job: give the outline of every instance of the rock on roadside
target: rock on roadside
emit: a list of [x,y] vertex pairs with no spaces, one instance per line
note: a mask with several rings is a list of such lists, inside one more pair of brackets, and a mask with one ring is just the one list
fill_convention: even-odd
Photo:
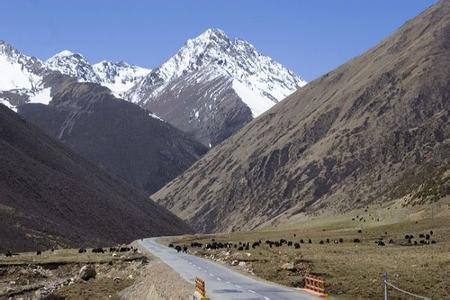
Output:
[[96,271],[94,265],[85,265],[80,269],[79,274],[80,279],[87,281],[92,278],[95,278],[96,276]]

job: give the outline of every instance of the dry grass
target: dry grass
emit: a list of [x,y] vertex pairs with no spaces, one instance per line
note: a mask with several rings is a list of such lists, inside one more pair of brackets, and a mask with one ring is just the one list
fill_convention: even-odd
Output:
[[82,254],[78,253],[78,249],[57,249],[53,251],[45,251],[40,255],[36,255],[36,252],[26,252],[20,253],[11,257],[0,256],[0,266],[5,265],[37,264],[54,264],[77,263],[104,263],[115,260],[121,260],[120,257],[114,257],[109,253],[92,253],[91,249],[87,249],[87,252]]
[[[214,237],[216,241],[229,242],[248,242],[263,240],[263,246],[248,251],[226,250],[202,250],[190,249],[194,253],[230,264],[233,260],[246,261],[246,271],[268,280],[291,286],[303,286],[303,274],[310,272],[325,277],[329,294],[339,298],[350,298],[373,299],[382,297],[382,277],[384,272],[388,273],[390,281],[404,289],[436,299],[450,299],[450,220],[449,201],[447,199],[433,206],[403,208],[397,202],[387,207],[369,207],[367,211],[360,210],[344,215],[319,217],[284,225],[278,228],[247,232],[239,232],[211,236],[207,235],[185,236],[175,242],[182,244],[196,241],[207,243]],[[413,234],[417,241],[420,233],[428,233],[431,229],[434,233],[432,237],[437,243],[430,245],[409,245],[404,238],[404,234]],[[284,246],[271,248],[264,244],[264,240],[278,240],[282,238],[296,242],[302,239],[306,242],[297,250],[292,247]],[[297,271],[282,270],[281,265],[287,262],[294,262]],[[392,298],[406,299],[396,292],[391,291]],[[356,215],[364,217],[366,221],[351,221]],[[387,246],[379,246],[374,243],[382,238]],[[331,241],[343,238],[344,243],[335,244]],[[361,243],[352,243],[355,238],[361,239]],[[390,239],[394,240],[395,244],[387,244]],[[312,244],[307,243],[308,239],[312,239]],[[326,243],[326,238],[330,239],[330,244]],[[322,239],[325,244],[319,244]]]
[[[78,249],[60,249],[53,251],[45,251],[40,256],[33,252],[21,253],[12,257],[0,256],[0,298],[10,296],[31,299],[49,296],[56,297],[62,297],[66,299],[119,299],[118,292],[134,284],[136,279],[140,277],[147,264],[147,258],[141,254],[130,252],[123,252],[115,254],[109,253],[92,253],[91,249],[87,249],[87,253],[78,253]],[[97,272],[96,278],[85,281],[79,279],[78,274],[81,267],[87,264],[93,264]]]

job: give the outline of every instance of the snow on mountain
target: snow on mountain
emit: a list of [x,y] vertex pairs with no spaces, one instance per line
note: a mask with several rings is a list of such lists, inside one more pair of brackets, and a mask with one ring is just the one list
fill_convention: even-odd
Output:
[[0,104],[2,104],[9,108],[10,109],[16,112],[17,112],[17,108],[13,105],[11,105],[9,101],[5,99],[1,98],[0,99]]
[[25,89],[32,90],[37,87],[42,79],[41,73],[43,68],[41,61],[33,57],[27,56],[23,54],[5,42],[0,41],[0,91],[4,91]]
[[34,57],[25,55],[5,42],[0,41],[0,93],[1,103],[13,109],[22,104],[27,103],[35,103],[48,104],[51,100],[51,82],[44,83],[46,75],[56,71],[74,78],[82,82],[91,82],[100,84],[109,88],[115,96],[122,97],[123,93],[151,71],[150,70],[122,62],[114,63],[103,61],[92,66],[83,55],[66,50],[59,52],[44,62]]
[[52,100],[51,93],[51,87],[46,87],[48,88],[44,88],[40,89],[34,93],[29,95],[29,103],[39,103],[47,105]]
[[107,61],[102,61],[92,66],[85,57],[78,53],[74,53],[68,50],[64,50],[50,58],[45,63],[46,67],[52,70],[58,71],[69,76],[73,77],[82,82],[90,82],[97,83],[109,88],[115,96],[120,97],[140,80],[150,72],[150,70],[141,67],[128,64],[124,62],[120,62],[116,63]]
[[[209,66],[214,65],[233,79],[233,89],[251,109],[254,117],[259,115],[306,83],[305,81],[279,63],[257,51],[253,45],[241,39],[231,39],[220,29],[209,29],[196,38],[188,40],[184,46],[173,56],[155,70],[151,72],[128,93],[128,99],[143,106],[157,98],[171,81],[194,72],[200,72],[204,69],[210,70]],[[223,74],[207,74],[212,79]]]
[[44,84],[43,79],[47,71],[48,71],[40,60],[34,57],[28,56],[23,54],[5,42],[0,41],[0,102],[15,111],[17,106],[26,102],[39,103],[47,104],[51,99],[50,95],[51,87],[44,88]]
[[148,74],[152,70],[129,64],[125,62],[119,62],[117,63],[105,61],[102,61],[98,63],[93,65],[93,69],[99,78],[101,84],[109,88],[113,92],[115,96],[120,97],[140,80]]
[[[121,62],[116,63],[105,61],[92,65],[83,55],[67,50],[61,51],[43,62],[35,58],[24,55],[4,42],[0,42],[0,96],[14,105],[19,105],[24,102],[32,102],[47,103],[51,100],[50,89],[44,89],[43,77],[54,70],[83,82],[92,82],[108,87],[116,97],[124,98],[154,112],[161,117],[167,114],[152,107],[151,103],[165,101],[171,97],[179,103],[190,97],[189,112],[206,113],[205,108],[214,113],[220,112],[222,116],[214,115],[209,118],[218,118],[216,122],[225,122],[232,107],[236,107],[235,99],[231,102],[230,93],[234,93],[238,99],[251,111],[250,118],[258,116],[306,83],[305,81],[279,63],[257,51],[253,45],[241,39],[231,39],[220,29],[208,29],[198,37],[188,40],[179,51],[156,69],[151,70]],[[2,91],[12,91],[26,100],[13,100]],[[242,124],[248,121],[243,115],[242,105],[238,105]],[[182,108],[172,118],[177,118],[187,111]],[[204,122],[206,127],[207,118],[196,117],[197,122]],[[227,97],[228,105],[222,102]],[[196,90],[204,93],[196,95]],[[175,89],[169,92],[165,89]],[[171,109],[166,105],[165,110]]]
[[87,60],[84,56],[78,53],[74,53],[68,50],[64,50],[56,54],[50,58],[45,62],[45,66],[50,69],[75,78],[82,82],[87,82],[100,83],[100,78],[95,72],[91,64]]

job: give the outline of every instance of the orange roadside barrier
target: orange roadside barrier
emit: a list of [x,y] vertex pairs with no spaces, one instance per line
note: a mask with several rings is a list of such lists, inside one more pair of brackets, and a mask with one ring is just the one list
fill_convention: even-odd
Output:
[[207,300],[210,298],[207,298],[206,294],[205,281],[198,277],[196,277],[195,282],[195,291],[197,295],[197,298],[201,300]]
[[305,278],[305,285],[304,290],[306,291],[322,297],[326,297],[328,296],[325,289],[325,281],[322,279],[316,276],[310,275],[306,275]]

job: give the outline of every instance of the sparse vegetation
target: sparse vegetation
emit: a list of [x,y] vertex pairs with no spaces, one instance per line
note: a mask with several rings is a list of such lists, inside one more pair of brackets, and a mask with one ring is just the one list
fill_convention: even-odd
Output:
[[413,172],[408,172],[403,178],[386,188],[385,192],[381,196],[385,196],[390,200],[404,197],[408,198],[404,205],[413,205],[430,203],[435,202],[450,194],[450,173],[448,165],[438,167],[430,165],[426,165]]
[[[58,249],[53,251],[43,251],[39,256],[36,252],[18,253],[10,257],[0,256],[0,298],[5,297],[52,297],[56,299],[59,297],[71,299],[119,299],[118,292],[133,284],[142,271],[144,266],[148,263],[148,258],[139,253],[132,251],[120,253],[112,253],[108,251],[94,253],[92,249],[79,253],[79,249]],[[79,271],[84,267],[89,266],[94,270],[94,277],[84,281]]]
[[[402,207],[396,202],[384,207],[372,206],[343,215],[319,217],[284,225],[278,228],[247,232],[235,232],[228,234],[204,235],[193,235],[164,241],[176,245],[189,245],[194,242],[205,244],[214,240],[218,243],[232,243],[262,241],[260,247],[239,250],[233,247],[226,249],[206,250],[198,247],[188,248],[191,253],[230,265],[239,270],[272,281],[292,287],[302,287],[303,277],[308,272],[325,278],[328,291],[332,296],[344,299],[357,297],[365,299],[381,298],[382,292],[382,274],[388,271],[391,281],[405,289],[438,299],[445,299],[450,297],[448,289],[450,285],[450,213],[449,208],[450,198],[439,202],[439,213],[432,218],[429,206]],[[284,244],[279,247],[269,247],[264,241],[282,239],[299,243],[300,249]],[[395,299],[405,299],[394,291],[390,294]],[[365,222],[352,220],[355,216],[364,217]],[[355,238],[361,242],[354,243]],[[288,269],[287,264],[293,264]],[[312,243],[307,243],[310,238]]]

